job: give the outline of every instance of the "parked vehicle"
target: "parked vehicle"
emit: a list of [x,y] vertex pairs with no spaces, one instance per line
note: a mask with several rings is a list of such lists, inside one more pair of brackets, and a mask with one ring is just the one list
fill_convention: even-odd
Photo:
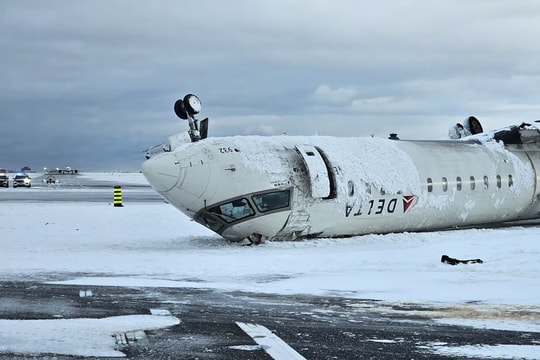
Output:
[[4,169],[0,169],[0,187],[3,187],[8,188],[9,186],[9,179],[7,175],[7,171]]
[[13,179],[13,188],[16,188],[21,186],[30,188],[31,186],[31,178],[27,174],[21,173],[17,173]]

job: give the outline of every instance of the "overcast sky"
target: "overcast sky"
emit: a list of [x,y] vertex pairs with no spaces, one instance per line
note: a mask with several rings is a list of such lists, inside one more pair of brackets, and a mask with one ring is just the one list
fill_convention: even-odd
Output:
[[203,107],[202,115],[210,118],[209,136],[248,134],[270,135],[286,133],[290,135],[382,136],[395,131],[403,138],[446,138],[449,126],[475,114],[487,129],[540,119],[540,1],[532,0],[372,0],[321,0],[133,1],[98,0],[86,1],[4,0],[0,2],[0,167],[15,168],[26,166],[36,169],[69,165],[82,170],[138,170],[146,148],[164,141],[169,135],[187,129],[187,123],[174,116],[173,102],[191,91],[200,97]]

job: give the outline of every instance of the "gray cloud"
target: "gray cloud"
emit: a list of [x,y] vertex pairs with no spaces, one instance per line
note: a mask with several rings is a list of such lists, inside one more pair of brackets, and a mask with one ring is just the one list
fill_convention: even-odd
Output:
[[192,91],[202,99],[204,116],[210,116],[210,136],[245,134],[315,134],[344,136],[385,135],[395,130],[403,138],[445,138],[448,126],[472,114],[479,116],[487,129],[538,119],[540,99],[540,46],[536,38],[540,21],[540,3],[533,1],[510,2],[501,0],[455,1],[430,0],[382,1],[249,1],[245,0],[181,2],[175,1],[33,1],[5,1],[0,4],[0,94],[2,134],[0,167],[52,167],[69,165],[83,169],[138,169],[144,149],[187,127],[171,112],[175,100]]

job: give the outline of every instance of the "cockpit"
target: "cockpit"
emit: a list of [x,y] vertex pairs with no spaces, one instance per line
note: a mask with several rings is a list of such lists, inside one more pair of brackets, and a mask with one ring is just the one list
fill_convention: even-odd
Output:
[[291,193],[292,189],[280,190],[266,191],[228,200],[224,202],[211,206],[202,210],[195,216],[194,220],[216,232],[221,233],[228,227],[255,217],[261,216],[280,211],[289,210],[291,207]]
[[[252,175],[253,171],[245,166],[243,154],[238,148],[225,146],[226,140],[214,139],[207,142],[208,118],[198,121],[197,117],[201,109],[200,101],[194,94],[189,94],[176,102],[174,107],[176,115],[189,123],[189,131],[169,136],[168,141],[145,150],[145,161],[142,165],[142,170],[149,183],[165,198],[195,221],[230,240],[239,240],[252,236],[272,236],[286,226],[292,207],[293,186],[286,180],[291,175],[286,171],[279,174],[277,183],[264,174],[260,182],[254,181],[245,182],[242,174]],[[232,182],[236,185],[228,189],[228,182]]]
[[255,213],[252,207],[247,198],[241,198],[207,209],[211,214],[215,215],[223,220],[228,223],[232,223],[234,222],[254,215]]

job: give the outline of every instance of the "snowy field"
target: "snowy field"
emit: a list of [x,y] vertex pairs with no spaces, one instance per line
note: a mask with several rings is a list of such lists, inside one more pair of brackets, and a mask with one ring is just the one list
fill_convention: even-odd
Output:
[[[237,290],[262,293],[289,294],[307,294],[381,300],[385,302],[414,304],[436,308],[428,314],[441,322],[479,327],[540,332],[540,244],[537,227],[516,227],[364,236],[344,239],[327,239],[296,242],[268,242],[258,246],[242,246],[226,241],[190,220],[168,204],[157,202],[126,203],[123,208],[116,208],[107,203],[85,202],[2,202],[0,208],[1,227],[0,280],[26,280],[56,282],[68,284],[164,287],[197,287],[224,291]],[[432,344],[433,351],[439,354],[470,356],[480,358],[510,358],[537,359],[540,353],[540,346],[517,346],[453,347],[447,344]],[[145,184],[142,174],[85,174],[100,181],[120,181],[115,177],[122,177],[125,183]],[[443,254],[462,259],[481,258],[485,263],[453,266],[440,263]],[[13,344],[5,344],[10,334],[0,319],[0,352],[8,351]]]

